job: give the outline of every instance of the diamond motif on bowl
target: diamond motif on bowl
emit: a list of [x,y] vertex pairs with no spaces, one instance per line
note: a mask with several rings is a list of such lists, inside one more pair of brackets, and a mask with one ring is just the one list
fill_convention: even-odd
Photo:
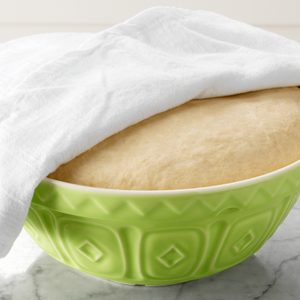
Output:
[[99,248],[89,241],[83,241],[85,242],[78,247],[79,252],[89,259],[92,262],[96,262],[100,260],[102,258],[103,254],[103,253]]
[[167,249],[164,253],[157,257],[157,258],[161,264],[168,268],[172,268],[173,267],[183,260],[185,257],[184,253],[178,249],[175,245],[172,245],[171,247]]
[[246,249],[252,242],[255,238],[255,236],[252,230],[249,230],[247,234],[246,234],[234,244],[233,249],[234,249],[236,253],[238,253]]

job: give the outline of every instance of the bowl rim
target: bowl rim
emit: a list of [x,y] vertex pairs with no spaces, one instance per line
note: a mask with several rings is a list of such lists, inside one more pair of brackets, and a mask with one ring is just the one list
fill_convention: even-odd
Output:
[[296,161],[285,166],[270,172],[261,175],[238,181],[215,185],[203,187],[189,188],[182,189],[162,190],[137,190],[115,189],[108,188],[94,187],[76,184],[62,181],[46,177],[43,181],[44,182],[74,190],[81,191],[97,193],[105,194],[120,195],[137,195],[141,196],[160,195],[172,195],[176,194],[199,193],[208,193],[228,190],[229,189],[235,189],[265,181],[286,172],[299,166],[300,166],[300,159]]

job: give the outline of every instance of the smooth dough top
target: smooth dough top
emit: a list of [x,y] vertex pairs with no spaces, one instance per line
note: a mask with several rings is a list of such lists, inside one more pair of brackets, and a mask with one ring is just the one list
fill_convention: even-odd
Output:
[[159,114],[130,127],[108,138],[81,155],[60,167],[53,173],[49,177],[63,181],[82,185],[117,189],[144,190],[179,189],[200,187],[232,182],[261,175],[282,167],[300,159],[300,89],[296,87],[289,88],[279,88],[241,94],[232,96],[190,101],[178,107]]

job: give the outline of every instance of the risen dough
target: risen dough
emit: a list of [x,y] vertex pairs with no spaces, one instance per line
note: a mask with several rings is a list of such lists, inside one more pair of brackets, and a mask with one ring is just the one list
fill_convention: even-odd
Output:
[[89,186],[122,189],[154,190],[159,189],[176,189],[200,187],[232,182],[260,175],[282,167],[300,159],[300,89],[294,87],[266,90],[225,97],[191,101],[174,109],[159,114],[126,129],[105,140],[86,152],[59,168],[50,177],[59,180]]

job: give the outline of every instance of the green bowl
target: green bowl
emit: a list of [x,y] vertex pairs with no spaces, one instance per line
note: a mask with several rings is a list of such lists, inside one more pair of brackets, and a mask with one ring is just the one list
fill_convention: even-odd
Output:
[[286,216],[295,202],[300,191],[300,160],[288,166],[265,175],[233,183],[203,188],[163,191],[135,191],[115,190],[87,187],[46,179],[36,189],[25,226],[32,238],[50,255],[61,262],[74,268],[98,277],[128,284],[151,285],[168,285],[198,279],[219,272],[237,264],[256,252],[274,232]]

